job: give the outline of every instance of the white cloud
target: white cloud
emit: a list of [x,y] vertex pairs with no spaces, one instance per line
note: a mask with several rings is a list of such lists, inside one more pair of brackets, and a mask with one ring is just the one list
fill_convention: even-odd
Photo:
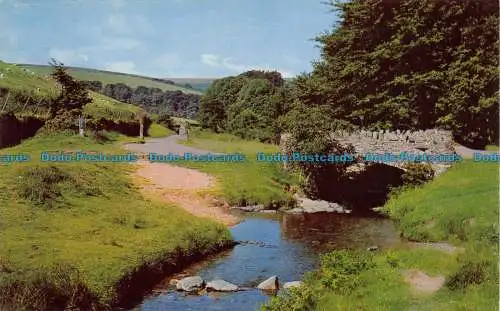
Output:
[[88,56],[84,54],[74,50],[65,50],[54,48],[49,51],[49,56],[65,64],[66,65],[70,65],[81,62],[87,62],[88,60]]
[[131,61],[124,61],[120,62],[112,62],[107,64],[106,63],[105,70],[125,73],[136,74],[135,67],[135,63]]
[[212,54],[202,54],[200,57],[200,61],[204,64],[215,67],[220,67],[219,56]]
[[201,54],[200,59],[201,63],[212,67],[223,68],[236,73],[240,73],[251,70],[258,70],[273,71],[275,70],[281,73],[284,78],[287,78],[295,76],[293,72],[286,70],[275,68],[268,66],[262,66],[248,65],[240,64],[233,62],[232,58],[222,58],[218,55],[210,54]]
[[159,56],[152,61],[154,65],[163,69],[170,69],[174,67],[177,67],[181,62],[180,56],[174,53],[167,53]]

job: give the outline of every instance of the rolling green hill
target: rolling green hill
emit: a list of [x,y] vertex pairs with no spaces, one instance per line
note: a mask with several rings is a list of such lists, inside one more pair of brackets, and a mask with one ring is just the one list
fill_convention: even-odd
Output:
[[219,79],[217,78],[166,78],[174,82],[179,85],[183,85],[188,84],[192,86],[194,90],[195,89],[203,91],[210,87],[214,80]]
[[[201,94],[201,91],[191,89],[178,85],[173,85],[165,82],[157,81],[150,77],[146,77],[137,75],[113,72],[94,69],[74,67],[68,67],[68,71],[75,79],[84,80],[93,80],[100,81],[104,84],[123,83],[133,88],[140,86],[144,86],[150,88],[158,88],[164,91],[181,91],[186,93]],[[17,66],[27,69],[43,76],[49,74],[51,71],[51,67],[47,65],[17,64]],[[186,82],[180,82],[184,84],[197,79],[187,79]]]
[[[55,83],[52,79],[44,77],[20,66],[6,63],[0,61],[0,73],[3,73],[3,78],[0,79],[0,90],[4,90],[0,94],[0,109],[7,111],[11,111],[17,114],[32,114],[33,112],[42,117],[46,110],[43,105],[37,106],[38,99],[56,96],[57,92],[57,88]],[[135,113],[142,109],[133,105],[120,102],[116,100],[95,92],[90,92],[93,102],[85,106],[85,112],[92,116],[101,117],[113,120],[129,121],[134,119]],[[24,98],[18,94],[25,94],[29,99],[24,100]],[[8,92],[11,93],[7,99]],[[45,72],[49,73],[49,69]],[[21,98],[23,102],[19,102]]]

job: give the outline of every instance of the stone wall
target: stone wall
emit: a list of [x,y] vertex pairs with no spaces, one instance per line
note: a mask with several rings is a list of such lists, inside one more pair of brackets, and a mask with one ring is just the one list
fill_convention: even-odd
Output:
[[[387,153],[398,154],[405,152],[412,154],[450,154],[455,153],[451,131],[432,129],[429,130],[411,131],[368,131],[364,130],[352,132],[344,131],[339,131],[331,133],[330,137],[335,140],[339,141],[342,145],[352,145],[355,149],[355,153],[360,156],[370,153],[384,154]],[[285,154],[289,154],[294,151],[294,143],[290,134],[286,133],[281,135],[280,146],[281,153]],[[434,170],[441,172],[453,163],[433,163]],[[400,168],[405,164],[402,162],[384,162],[384,164]]]
[[355,148],[356,152],[360,154],[371,153],[386,153],[384,152],[397,153],[403,152],[416,153],[424,152],[431,153],[450,153],[454,152],[452,135],[450,131],[433,129],[422,131],[376,131],[361,131],[353,132],[339,131],[331,134],[331,137],[343,144],[352,144]]

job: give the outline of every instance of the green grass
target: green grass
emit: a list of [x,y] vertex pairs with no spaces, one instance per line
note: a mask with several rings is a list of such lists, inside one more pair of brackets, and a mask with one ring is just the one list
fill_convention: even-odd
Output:
[[433,241],[450,240],[460,242],[483,240],[484,239],[493,241],[497,240],[498,228],[497,220],[499,216],[498,212],[499,188],[499,163],[491,163],[475,162],[467,160],[454,166],[443,175],[421,188],[405,192],[389,201],[386,205],[386,209],[391,217],[397,221],[405,236],[410,239],[422,241]]
[[[0,81],[0,88],[5,88],[11,91],[27,94],[31,94],[32,100],[28,102],[26,109],[21,114],[20,111],[24,103],[16,103],[16,107],[12,106],[14,102],[11,96],[5,110],[13,109],[20,116],[32,116],[39,97],[55,97],[58,91],[54,81],[51,79],[42,78],[39,74],[32,75],[29,70],[25,71],[19,66],[4,63],[0,61],[0,72],[4,72],[5,76]],[[130,104],[126,104],[95,92],[90,92],[93,102],[84,107],[84,112],[92,117],[109,119],[115,121],[124,121],[126,122],[135,121],[136,114],[141,108]],[[45,108],[40,106],[37,110],[37,116],[44,118],[47,112]]]
[[4,73],[4,78],[0,80],[0,88],[5,88],[21,92],[26,92],[41,96],[55,96],[57,89],[55,84],[52,79],[47,79],[38,75],[33,75],[28,71],[24,71],[21,67],[0,61],[0,73]]
[[500,147],[495,145],[487,145],[485,149],[488,151],[499,151],[500,149]]
[[176,123],[186,122],[190,125],[195,126],[199,126],[199,122],[195,120],[183,118],[176,117],[172,117],[173,121]]
[[149,136],[153,138],[167,137],[168,136],[175,134],[173,131],[163,126],[156,123],[152,123],[149,129]]
[[298,181],[284,171],[278,164],[274,163],[256,161],[256,152],[278,152],[278,146],[252,141],[246,141],[229,134],[219,134],[193,129],[190,133],[190,140],[185,144],[200,149],[223,153],[240,153],[246,155],[246,161],[242,162],[175,162],[181,164],[214,175],[220,183],[216,193],[231,205],[250,205],[259,203],[267,206],[276,208],[281,205],[292,203],[291,195],[284,191],[285,183],[293,185]]
[[[165,263],[171,268],[190,255],[210,252],[225,244],[230,237],[228,231],[222,226],[211,221],[195,217],[179,208],[161,203],[154,198],[144,198],[126,173],[132,170],[130,164],[108,163],[40,163],[39,151],[72,150],[98,151],[113,154],[125,153],[116,143],[98,143],[90,138],[60,135],[51,137],[42,136],[29,139],[16,147],[2,150],[2,154],[16,154],[21,152],[33,155],[33,161],[25,163],[0,164],[0,270],[0,306],[7,304],[19,311],[23,308],[40,310],[50,305],[50,299],[62,299],[58,304],[71,303],[71,295],[75,299],[88,292],[86,299],[101,307],[111,303],[120,297],[120,284],[139,272],[141,268],[158,269],[160,263]],[[69,268],[76,268],[77,274],[69,273]]]
[[[68,71],[75,79],[84,80],[92,80],[101,81],[103,85],[117,83],[123,83],[133,88],[140,86],[144,86],[150,88],[158,88],[164,91],[181,91],[185,93],[201,94],[200,91],[183,87],[178,85],[173,85],[156,81],[149,77],[100,70],[87,68],[68,67]],[[18,67],[26,68],[40,75],[48,75],[51,71],[51,67],[47,65],[39,65],[23,64]]]
[[[386,205],[385,210],[398,224],[404,236],[417,241],[448,241],[462,246],[465,251],[452,254],[447,254],[435,249],[413,248],[404,243],[394,248],[372,255],[366,252],[356,253],[348,251],[338,251],[328,254],[333,260],[323,260],[320,269],[306,277],[306,286],[274,299],[260,309],[270,311],[283,310],[364,311],[381,310],[418,310],[483,311],[498,310],[498,206],[499,202],[498,189],[499,181],[498,164],[463,161],[433,181],[419,188],[406,190],[392,197]],[[408,269],[418,269],[431,276],[444,275],[447,283],[435,293],[430,295],[416,293],[405,281],[402,272]],[[365,256],[369,257],[370,265],[361,266],[356,263]]]
[[117,121],[123,121],[128,122],[133,121],[137,121],[136,118],[137,113],[142,110],[140,107],[130,104],[126,104],[103,95],[95,92],[90,92],[92,99],[93,99],[92,103],[88,104],[84,107],[84,112],[88,115],[97,118],[103,118],[112,120]]

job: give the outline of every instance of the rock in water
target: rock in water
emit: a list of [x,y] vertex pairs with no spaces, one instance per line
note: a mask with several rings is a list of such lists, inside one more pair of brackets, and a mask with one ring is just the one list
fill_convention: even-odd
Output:
[[293,282],[288,282],[284,283],[283,288],[286,289],[295,287],[299,287],[303,285],[303,282],[301,281],[291,281]]
[[212,281],[207,283],[206,288],[208,290],[226,292],[236,291],[239,289],[238,286],[223,280],[214,280]]
[[279,289],[279,281],[277,276],[272,276],[259,284],[257,287],[258,288],[262,290],[274,291]]
[[176,286],[177,290],[185,291],[190,292],[196,291],[202,288],[204,284],[204,282],[202,278],[198,276],[190,276],[192,277],[187,277],[182,279],[177,282]]

